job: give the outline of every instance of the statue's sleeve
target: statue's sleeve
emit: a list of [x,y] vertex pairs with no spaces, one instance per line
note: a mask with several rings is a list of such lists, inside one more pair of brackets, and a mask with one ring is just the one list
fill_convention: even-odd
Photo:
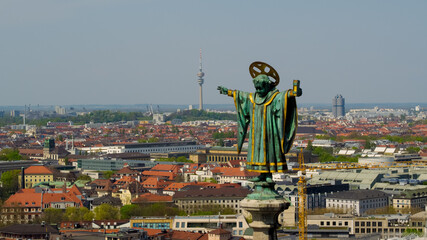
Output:
[[295,97],[288,97],[287,91],[280,93],[280,96],[276,97],[277,101],[275,103],[275,109],[276,121],[278,128],[278,132],[280,137],[282,153],[284,154],[288,153],[291,148],[296,134],[297,124],[297,109]]
[[251,106],[249,97],[250,93],[245,92],[237,90],[236,90],[232,92],[233,96],[233,97],[237,113],[238,130],[237,135],[238,146],[237,151],[238,149],[238,154],[240,154],[243,144],[245,140],[248,127],[248,126],[250,122],[250,106]]

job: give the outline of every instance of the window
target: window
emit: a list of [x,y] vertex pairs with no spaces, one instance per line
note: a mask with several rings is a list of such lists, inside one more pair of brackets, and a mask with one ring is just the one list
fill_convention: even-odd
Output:
[[176,222],[176,228],[179,228],[179,222]]
[[320,224],[322,226],[324,226],[324,221],[321,221]]

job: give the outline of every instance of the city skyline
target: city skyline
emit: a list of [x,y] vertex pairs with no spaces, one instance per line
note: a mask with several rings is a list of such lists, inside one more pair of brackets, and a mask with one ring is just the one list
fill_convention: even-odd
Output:
[[221,98],[215,88],[219,85],[254,92],[248,69],[249,63],[259,60],[271,64],[278,72],[281,78],[280,90],[291,88],[293,79],[300,79],[303,95],[298,101],[303,104],[314,103],[329,104],[331,97],[339,93],[346,97],[346,103],[423,103],[427,102],[425,95],[427,73],[425,57],[427,53],[427,33],[421,29],[427,22],[424,10],[427,4],[423,1],[351,2],[330,1],[322,2],[268,2],[261,5],[253,1],[218,2],[168,1],[164,2],[140,1],[113,2],[109,1],[38,2],[2,1],[0,5],[0,28],[3,33],[0,62],[2,89],[0,106],[38,105],[131,104],[180,104],[196,106],[199,99],[198,90],[194,75],[198,70],[198,50],[203,49],[203,69],[207,74],[203,88],[204,104],[230,104],[229,99]]

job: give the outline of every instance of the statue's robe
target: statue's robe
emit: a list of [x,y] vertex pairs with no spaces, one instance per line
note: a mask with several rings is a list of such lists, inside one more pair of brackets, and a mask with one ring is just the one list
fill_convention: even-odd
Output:
[[288,97],[288,91],[284,92],[280,92],[276,89],[272,89],[264,98],[255,98],[254,93],[249,93],[236,90],[230,92],[234,99],[238,117],[238,152],[240,153],[249,127],[249,132],[247,164],[247,170],[254,172],[265,173],[283,172],[287,170],[285,155],[290,150],[295,136],[297,125],[297,111],[295,97]]

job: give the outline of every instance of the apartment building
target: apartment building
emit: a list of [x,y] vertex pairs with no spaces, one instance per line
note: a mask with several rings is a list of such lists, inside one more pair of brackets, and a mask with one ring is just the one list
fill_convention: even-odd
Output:
[[[44,182],[53,181],[53,173],[51,170],[44,166],[31,166],[27,168],[24,171],[25,188],[30,188],[34,185],[39,184],[37,183]],[[21,181],[21,176],[19,176],[19,180]]]
[[409,190],[408,190],[401,192],[401,194],[394,196],[393,200],[393,208],[398,209],[396,210],[405,209],[418,208],[422,208],[426,205],[427,201],[427,188],[421,188],[423,189]]
[[201,188],[193,189],[185,191],[176,192],[173,198],[174,203],[182,210],[190,214],[194,213],[202,209],[210,209],[213,207],[217,207],[222,209],[227,208],[231,208],[237,213],[242,213],[242,210],[240,206],[240,202],[250,193],[250,190],[243,188],[229,188]]
[[376,190],[367,190],[357,189],[359,190],[354,190],[334,193],[326,197],[326,207],[328,208],[341,209],[348,213],[354,214],[359,216],[366,212],[367,210],[385,207],[389,205],[389,198],[387,194],[383,192]]
[[316,225],[321,228],[326,229],[348,229],[350,234],[360,238],[364,235],[378,234],[384,239],[388,239],[396,237],[401,237],[407,229],[416,230],[423,233],[425,229],[426,212],[424,211],[416,216],[397,214],[377,215],[373,215],[365,217],[359,217],[346,214],[336,214],[330,213],[322,215],[308,215],[307,224],[310,225]]

